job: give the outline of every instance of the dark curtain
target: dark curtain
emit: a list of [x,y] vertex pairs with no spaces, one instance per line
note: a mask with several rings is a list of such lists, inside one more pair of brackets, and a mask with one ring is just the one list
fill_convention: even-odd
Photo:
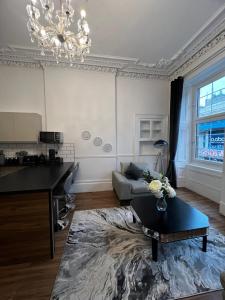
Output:
[[177,182],[175,164],[175,159],[177,148],[179,129],[180,114],[181,108],[182,95],[183,87],[183,77],[178,77],[178,78],[171,82],[171,90],[170,111],[170,125],[169,146],[169,153],[170,157],[168,167],[166,174],[169,180],[172,187],[177,188]]

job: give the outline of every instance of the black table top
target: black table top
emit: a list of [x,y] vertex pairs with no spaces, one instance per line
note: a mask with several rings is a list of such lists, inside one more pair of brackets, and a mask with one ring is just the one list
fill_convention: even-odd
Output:
[[0,178],[0,193],[9,193],[39,191],[48,191],[53,190],[58,183],[69,170],[69,169],[73,167],[73,163],[68,162],[58,165],[29,166],[18,171],[7,175]]
[[152,196],[147,197],[142,197],[136,198],[131,201],[131,205],[134,210],[144,226],[149,229],[156,231],[162,234],[167,234],[190,230],[206,228],[209,227],[208,217],[182,200],[177,197],[173,198],[169,198],[167,201],[168,206],[166,212],[161,212],[157,211],[156,207],[156,203],[157,199]]

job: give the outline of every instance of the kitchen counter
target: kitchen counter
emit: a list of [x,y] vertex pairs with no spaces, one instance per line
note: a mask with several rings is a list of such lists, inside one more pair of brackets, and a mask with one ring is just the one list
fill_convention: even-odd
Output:
[[26,167],[24,166],[0,166],[0,177],[2,177],[12,173],[14,173]]
[[73,163],[68,163],[57,165],[30,166],[29,167],[1,167],[0,174],[4,173],[4,168],[6,168],[5,173],[9,174],[1,177],[0,178],[0,194],[3,193],[27,192],[32,191],[46,191],[53,190],[65,174],[71,167],[72,169]]
[[60,182],[61,186],[73,167],[74,163],[65,163],[58,165],[29,166],[21,169],[21,167],[0,167],[5,176],[0,177],[0,265],[6,265],[14,263],[34,262],[38,260],[49,259],[54,257],[55,245],[55,238],[54,225],[57,219],[56,209],[57,203],[53,195],[53,191]]

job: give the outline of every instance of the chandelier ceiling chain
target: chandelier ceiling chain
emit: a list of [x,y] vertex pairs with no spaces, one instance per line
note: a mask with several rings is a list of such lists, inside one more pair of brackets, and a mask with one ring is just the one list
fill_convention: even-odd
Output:
[[[79,57],[83,63],[85,55],[89,54],[91,45],[91,40],[88,33],[90,32],[88,24],[86,20],[86,14],[85,10],[80,10],[80,17],[77,23],[78,32],[76,34],[69,29],[74,22],[74,10],[71,4],[71,0],[60,0],[60,9],[55,11],[55,9],[53,0],[30,0],[30,4],[28,4],[26,8],[29,19],[27,25],[28,30],[31,38],[31,42],[37,42],[39,48],[41,48],[41,54],[45,56],[45,51],[52,51],[52,52],[58,64],[61,57],[64,57],[69,60],[71,65],[75,57]],[[40,20],[41,14],[39,8],[39,4],[40,4],[44,19],[42,25]]]

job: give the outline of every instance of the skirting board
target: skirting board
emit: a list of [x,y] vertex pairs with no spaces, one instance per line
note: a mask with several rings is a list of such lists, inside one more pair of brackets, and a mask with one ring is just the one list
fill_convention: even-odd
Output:
[[77,193],[91,192],[104,191],[112,190],[112,182],[110,181],[100,181],[94,180],[92,181],[82,181],[75,183],[73,188],[72,191],[72,192]]
[[223,215],[225,216],[225,203],[224,202],[220,202],[220,207],[219,212]]
[[185,178],[183,177],[178,177],[177,180],[177,186],[178,188],[185,187]]

